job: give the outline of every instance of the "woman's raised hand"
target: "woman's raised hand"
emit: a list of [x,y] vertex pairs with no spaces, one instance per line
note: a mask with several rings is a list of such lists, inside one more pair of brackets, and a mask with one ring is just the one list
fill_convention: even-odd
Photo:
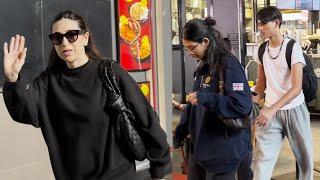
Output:
[[3,47],[4,55],[4,72],[6,77],[9,82],[16,82],[18,78],[19,73],[25,61],[26,56],[27,48],[25,48],[25,40],[24,36],[16,35],[15,37],[11,37],[9,47],[7,42],[5,42]]

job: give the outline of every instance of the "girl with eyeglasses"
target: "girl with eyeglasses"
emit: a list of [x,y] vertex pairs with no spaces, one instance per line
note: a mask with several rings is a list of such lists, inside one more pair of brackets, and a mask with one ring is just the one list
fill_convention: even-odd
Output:
[[[251,93],[242,67],[238,59],[225,46],[221,34],[213,27],[216,21],[210,18],[203,19],[194,19],[187,22],[183,28],[183,37],[182,41],[184,46],[191,56],[198,61],[198,64],[195,73],[193,90],[194,92],[188,95],[188,103],[184,110],[179,124],[175,130],[174,141],[175,146],[181,145],[181,142],[189,133],[190,137],[189,171],[188,176],[188,180],[235,180],[237,171],[243,158],[248,155],[250,148],[250,127],[242,129],[233,129],[225,124],[221,119],[236,118],[240,118],[250,114],[252,105]],[[245,180],[251,179],[249,172],[246,175],[240,176],[236,179]],[[222,80],[224,81],[223,87],[224,93],[220,93],[219,86]],[[219,73],[223,75],[223,79],[220,78]]]
[[[57,180],[136,180],[140,179],[136,174],[135,161],[127,157],[116,140],[113,125],[113,112],[107,108],[108,99],[97,69],[103,57],[93,42],[92,35],[83,18],[79,15],[71,11],[62,11],[55,17],[51,26],[52,32],[49,37],[53,45],[48,66],[35,80],[30,83],[19,73],[25,61],[27,54],[24,36],[18,35],[11,38],[10,43],[4,43],[4,70],[7,80],[3,86],[5,103],[13,120],[22,123],[29,124],[41,129],[43,135],[47,145],[54,174]],[[161,129],[158,118],[150,105],[143,95],[135,82],[118,64],[114,63],[113,70],[118,79],[122,94],[136,117],[140,122],[143,135],[142,138],[147,150],[147,157],[150,162],[150,174],[153,179],[161,179],[171,170],[169,146],[166,140],[165,132]]]

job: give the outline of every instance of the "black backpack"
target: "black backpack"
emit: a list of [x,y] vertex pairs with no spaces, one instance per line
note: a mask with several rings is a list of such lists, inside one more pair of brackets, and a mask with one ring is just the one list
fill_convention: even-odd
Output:
[[[306,65],[303,69],[303,76],[302,87],[306,102],[309,102],[315,99],[316,99],[316,92],[318,87],[317,78],[314,72],[312,61],[311,61],[309,56],[304,53],[303,54],[306,64]],[[287,45],[286,50],[286,55],[285,53],[287,63],[290,70],[291,70],[291,58],[293,46],[296,41],[294,39],[290,39],[290,40]],[[258,57],[262,65],[263,65],[263,56],[267,42],[268,41],[266,41],[259,46],[258,53]]]

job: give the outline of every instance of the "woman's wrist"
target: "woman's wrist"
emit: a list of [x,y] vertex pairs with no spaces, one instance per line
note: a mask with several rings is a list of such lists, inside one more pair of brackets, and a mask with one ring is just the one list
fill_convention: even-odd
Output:
[[15,83],[18,79],[19,75],[5,75],[7,81],[11,83]]

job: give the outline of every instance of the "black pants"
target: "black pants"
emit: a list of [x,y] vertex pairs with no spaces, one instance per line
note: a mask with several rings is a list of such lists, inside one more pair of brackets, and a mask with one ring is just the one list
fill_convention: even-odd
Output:
[[251,169],[252,154],[252,150],[251,150],[246,154],[248,155],[244,156],[241,162],[237,172],[237,179],[240,180],[252,180],[253,178],[253,173]]
[[[241,161],[240,165],[237,172],[237,179],[240,180],[252,180],[253,178],[253,172],[251,168],[251,164],[253,155],[253,147],[250,141],[248,145],[249,152],[244,156],[243,157]],[[250,139],[251,139],[252,134],[250,129]]]
[[193,157],[190,153],[189,158],[189,167],[188,180],[236,180],[236,170],[228,173],[218,174],[209,172],[204,169],[198,164],[197,164],[193,158]]

